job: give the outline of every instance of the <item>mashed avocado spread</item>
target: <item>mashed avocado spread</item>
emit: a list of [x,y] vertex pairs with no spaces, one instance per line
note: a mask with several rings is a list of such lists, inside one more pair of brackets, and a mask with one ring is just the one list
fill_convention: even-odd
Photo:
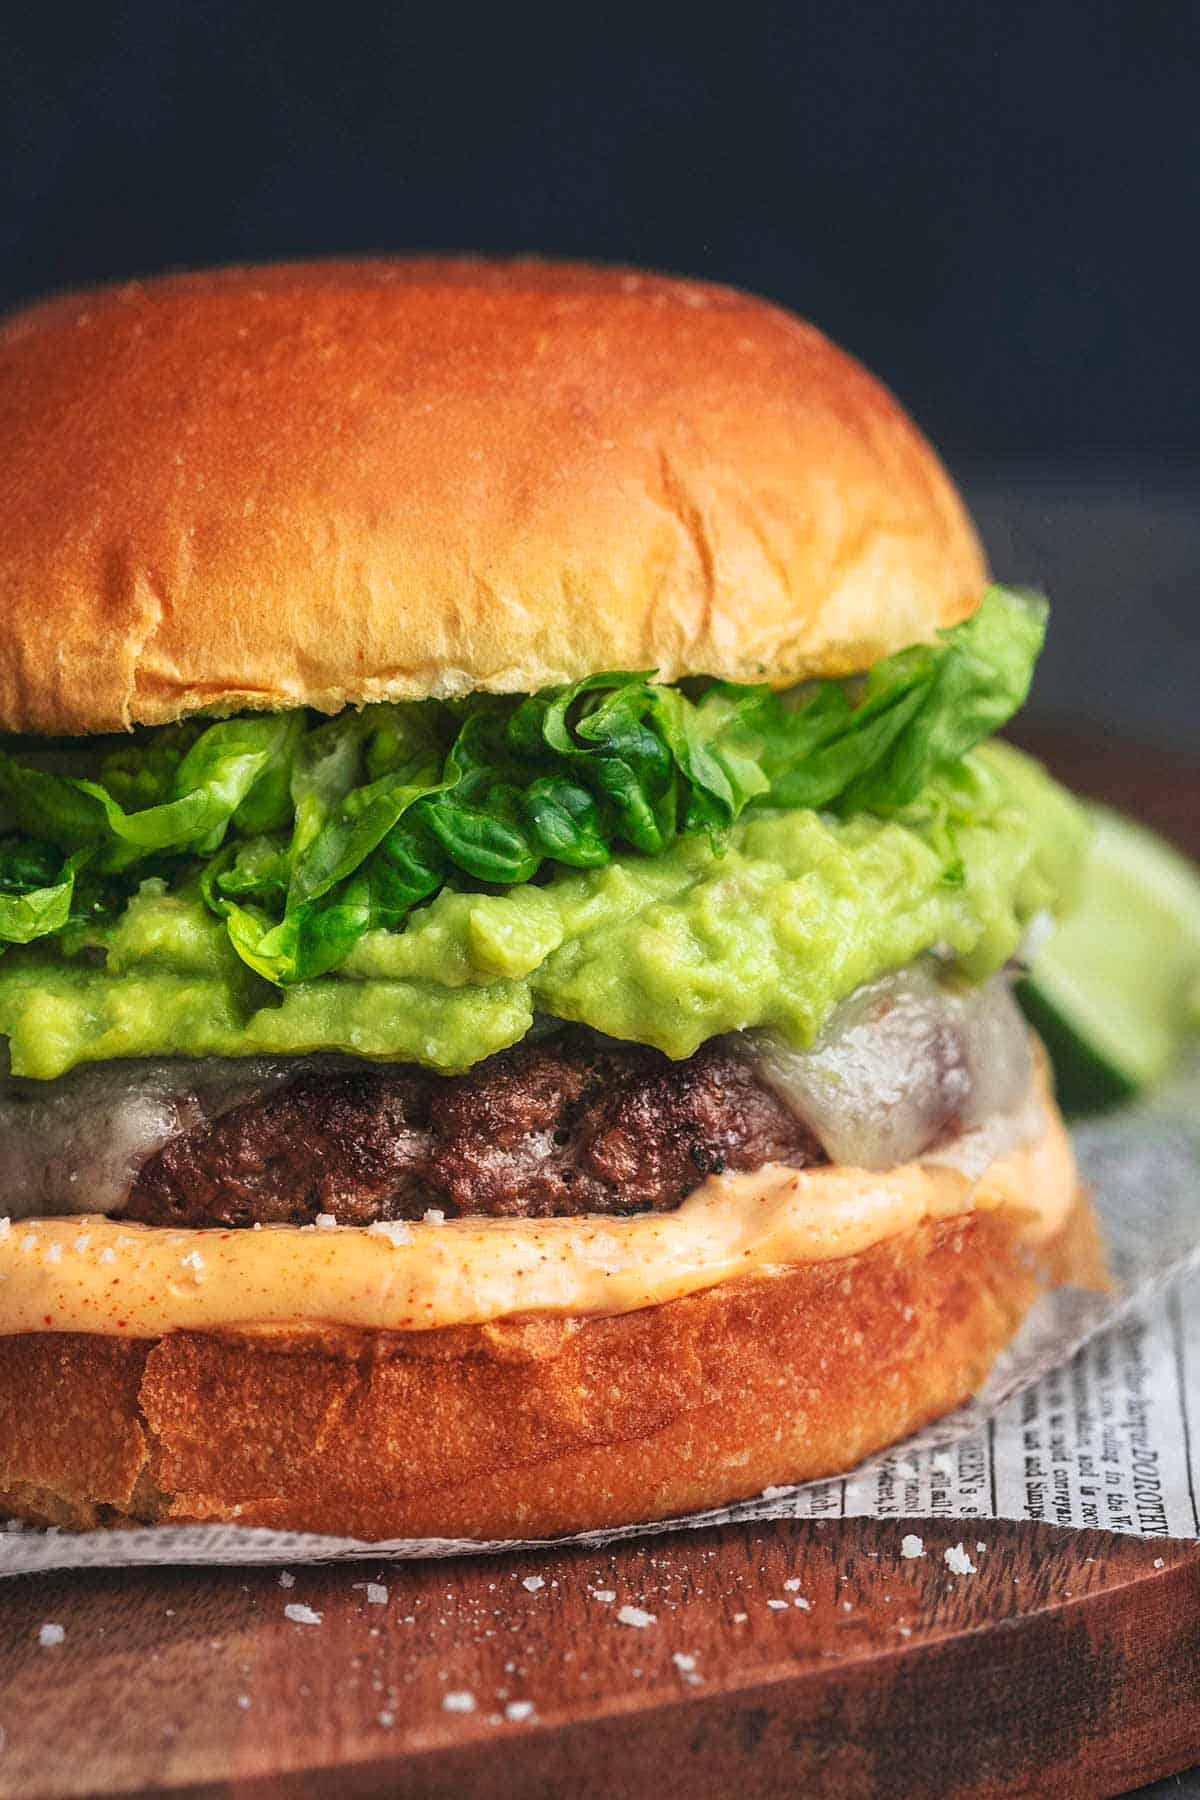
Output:
[[762,1025],[801,1045],[811,1042],[834,1005],[857,986],[937,945],[953,951],[969,979],[983,979],[1009,958],[1030,918],[1069,902],[1086,832],[1080,809],[1036,765],[1004,745],[989,744],[947,763],[902,803],[839,812],[802,805],[751,807],[716,841],[708,831],[680,832],[655,855],[618,845],[592,867],[549,863],[541,881],[471,892],[447,882],[397,930],[369,926],[358,932],[336,969],[278,984],[241,953],[197,871],[181,882],[145,876],[116,914],[72,919],[55,933],[11,948],[0,961],[0,1032],[9,1038],[13,1073],[51,1079],[81,1062],[141,1055],[233,1055],[338,1050],[458,1072],[523,1037],[537,1012],[685,1056],[712,1035]]
[[0,741],[0,1016],[15,1074],[51,1079],[81,1062],[146,1055],[221,1056],[337,1050],[457,1072],[522,1038],[538,1014],[573,1022],[683,1058],[720,1032],[763,1025],[798,1046],[810,1043],[835,1004],[860,985],[938,945],[974,980],[988,975],[1011,954],[1028,919],[1065,901],[1079,860],[1082,825],[1076,806],[1030,762],[987,741],[1022,704],[1045,632],[1046,605],[1035,598],[993,586],[969,619],[846,680],[808,681],[790,693],[699,678],[668,687],[646,672],[611,671],[540,693],[373,705],[324,719],[304,710],[185,722],[110,739]]

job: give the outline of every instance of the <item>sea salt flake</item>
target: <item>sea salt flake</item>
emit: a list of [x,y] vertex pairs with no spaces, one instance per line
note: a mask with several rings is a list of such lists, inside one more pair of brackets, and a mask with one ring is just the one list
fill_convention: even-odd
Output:
[[545,1586],[545,1581],[543,1577],[534,1575],[526,1577],[522,1579],[522,1586],[531,1593],[537,1592]]
[[535,1710],[533,1702],[528,1700],[509,1701],[504,1708],[504,1717],[511,1722],[521,1722],[529,1718]]
[[445,1223],[446,1215],[443,1209],[429,1208],[422,1214],[422,1222],[433,1225],[441,1225]]
[[383,1710],[377,1714],[377,1722],[383,1729],[390,1729],[395,1724],[395,1717],[394,1713],[388,1710]]
[[913,1534],[907,1534],[901,1539],[900,1552],[902,1557],[909,1560],[918,1558],[924,1555],[924,1545],[923,1540],[920,1536]]
[[320,1213],[315,1216],[314,1225],[318,1231],[332,1231],[338,1229],[338,1223],[334,1214]]
[[779,1599],[767,1599],[767,1607],[773,1610],[786,1610],[789,1602]]
[[473,1693],[466,1691],[451,1691],[444,1695],[442,1702],[442,1709],[450,1712],[464,1714],[468,1714],[476,1711],[476,1702]]
[[9,1216],[0,1217],[0,1239],[6,1238],[10,1235],[11,1229],[11,1220]]
[[592,1597],[602,1603],[610,1603],[615,1600],[616,1596],[615,1590],[601,1589],[597,1590],[590,1590]]
[[248,1710],[251,1706],[251,1699],[249,1695],[242,1694],[237,1697],[237,1706],[242,1710]]
[[115,1252],[111,1246],[102,1249],[99,1255],[99,1261],[104,1264],[111,1264],[116,1261]]
[[1165,1562],[1163,1558],[1159,1557],[1159,1558],[1154,1559],[1153,1566],[1156,1569],[1161,1569],[1165,1567]]
[[375,1605],[387,1605],[389,1592],[387,1585],[371,1582],[367,1582],[366,1587],[366,1599],[368,1604]]
[[640,1629],[645,1628],[656,1622],[656,1615],[635,1606],[626,1604],[621,1606],[616,1616],[620,1623]]
[[89,1233],[82,1233],[74,1240],[73,1249],[77,1252],[82,1253],[89,1247],[91,1240]]
[[696,1657],[692,1654],[680,1652],[674,1652],[672,1658],[673,1662],[680,1671],[686,1673],[695,1670],[696,1664]]
[[793,1601],[793,1606],[798,1609],[807,1612],[811,1610],[811,1603],[807,1598],[801,1597],[796,1597]]
[[293,1623],[309,1625],[321,1625],[323,1614],[299,1603],[291,1603],[284,1607],[284,1616]]
[[56,1243],[51,1245],[47,1250],[44,1260],[46,1264],[56,1264],[60,1262],[62,1258],[62,1249],[61,1245]]
[[281,1571],[279,1578],[279,1586],[286,1589],[292,1588],[295,1584],[296,1577],[293,1573],[286,1569]]
[[60,1624],[48,1622],[40,1626],[38,1634],[38,1643],[42,1648],[53,1647],[62,1644],[65,1638],[65,1628]]
[[962,1542],[948,1548],[944,1551],[944,1560],[948,1568],[954,1573],[960,1575],[967,1575],[977,1573],[977,1568],[966,1551],[963,1543]]
[[783,1583],[784,1591],[793,1592],[797,1592],[801,1584],[801,1577],[792,1577],[787,1579]]
[[409,1244],[413,1241],[411,1227],[403,1221],[377,1221],[367,1228],[368,1234],[386,1238],[394,1248]]

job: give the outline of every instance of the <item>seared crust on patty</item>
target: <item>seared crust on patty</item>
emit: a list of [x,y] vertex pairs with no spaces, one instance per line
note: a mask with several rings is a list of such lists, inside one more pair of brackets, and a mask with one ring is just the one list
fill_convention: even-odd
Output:
[[538,1217],[662,1210],[679,1205],[705,1175],[783,1161],[800,1167],[825,1160],[817,1141],[746,1061],[715,1042],[677,1064],[656,1051],[571,1030],[494,1055],[462,1077],[444,1077],[405,1065],[315,1070],[174,1137],[140,1170],[123,1216],[150,1224],[184,1226],[308,1223],[321,1213],[348,1224],[420,1218],[426,1210],[511,1217]]
[[923,1223],[847,1259],[797,1266],[614,1317],[524,1318],[423,1332],[291,1331],[252,1335],[179,1332],[150,1341],[50,1332],[0,1337],[0,1513],[75,1528],[143,1521],[227,1521],[372,1539],[434,1535],[476,1539],[551,1535],[677,1515],[846,1468],[957,1405],[976,1389],[1045,1282],[1104,1283],[1095,1214],[1082,1196],[1064,1228],[1034,1252],[1022,1240],[1022,1217],[1009,1208]]

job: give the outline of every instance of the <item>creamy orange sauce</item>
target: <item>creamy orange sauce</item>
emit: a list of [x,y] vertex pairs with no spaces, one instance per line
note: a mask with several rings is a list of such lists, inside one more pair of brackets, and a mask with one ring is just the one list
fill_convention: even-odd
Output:
[[146,1338],[181,1329],[268,1329],[307,1324],[405,1331],[484,1322],[519,1314],[617,1314],[669,1300],[733,1279],[765,1276],[782,1268],[852,1256],[925,1221],[1001,1207],[1017,1208],[1030,1241],[1049,1236],[1062,1224],[1073,1202],[1077,1179],[1068,1138],[1041,1088],[1019,1112],[962,1138],[933,1157],[879,1174],[838,1166],[799,1171],[775,1164],[751,1174],[708,1178],[675,1212],[617,1219],[461,1220],[373,1229],[272,1227],[259,1230],[184,1230],[126,1225],[101,1215],[0,1223],[0,1333],[68,1331]]

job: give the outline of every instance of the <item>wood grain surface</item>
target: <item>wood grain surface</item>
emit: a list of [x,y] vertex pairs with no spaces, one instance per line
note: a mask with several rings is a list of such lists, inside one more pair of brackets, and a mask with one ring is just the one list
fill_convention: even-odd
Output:
[[[953,1576],[943,1552],[964,1539],[963,1524],[849,1521],[728,1528],[594,1550],[425,1564],[297,1567],[287,1589],[276,1571],[103,1572],[12,1580],[3,1589],[0,1790],[5,1796],[119,1794],[173,1789],[271,1795],[673,1796],[1110,1794],[1200,1757],[1200,1548],[1016,1525],[969,1527],[976,1576]],[[922,1537],[923,1555],[905,1558],[900,1541],[909,1532]],[[38,1644],[44,1623],[65,1627],[61,1645]],[[633,1605],[654,1621],[622,1624],[620,1608]],[[306,1607],[320,1623],[291,1622],[284,1607]]]
[[[109,1794],[461,1796],[727,1797],[1112,1795],[1200,1760],[1200,1546],[1024,1525],[849,1521],[767,1523],[652,1538],[603,1550],[566,1548],[529,1556],[274,1570],[98,1571],[0,1582],[0,1800]],[[1200,778],[1179,761],[1075,740],[1036,743],[1078,788],[1112,798],[1200,851]],[[965,1539],[977,1573],[953,1574],[944,1552]],[[921,1555],[904,1556],[902,1538],[920,1536]]]

